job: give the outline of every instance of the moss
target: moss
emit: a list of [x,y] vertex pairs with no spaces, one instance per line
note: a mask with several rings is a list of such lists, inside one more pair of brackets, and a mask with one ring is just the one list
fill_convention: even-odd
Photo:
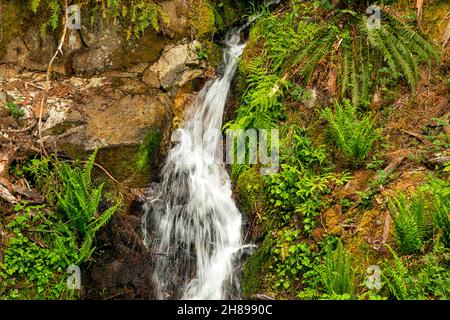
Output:
[[139,148],[137,156],[136,166],[139,171],[144,171],[150,167],[156,162],[157,156],[158,151],[161,138],[161,135],[159,131],[155,129],[149,129],[144,141]]
[[212,34],[216,32],[215,21],[215,17],[213,8],[209,1],[202,1],[199,3],[194,2],[191,6],[189,14],[190,25],[197,37],[204,37]]
[[267,274],[270,266],[272,250],[272,242],[270,237],[266,235],[266,238],[258,249],[245,261],[243,271],[243,277],[241,283],[242,291],[244,298],[250,298],[263,289],[264,285],[265,274]]
[[264,200],[265,181],[259,173],[257,168],[252,167],[241,174],[237,180],[236,190],[238,195],[238,198],[241,209],[245,212],[251,212],[254,208],[263,206]]
[[23,35],[28,24],[32,16],[32,13],[27,6],[22,3],[17,3],[13,1],[5,2],[7,1],[0,1],[0,22],[1,28],[0,51],[0,58],[4,56],[6,52],[6,44],[10,42],[14,38]]

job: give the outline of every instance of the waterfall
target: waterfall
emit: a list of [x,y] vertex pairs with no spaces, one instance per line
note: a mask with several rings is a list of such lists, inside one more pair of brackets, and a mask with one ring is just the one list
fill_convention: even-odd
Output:
[[235,28],[226,35],[225,43],[226,47],[223,54],[223,75],[205,85],[196,102],[188,111],[184,128],[173,134],[178,142],[169,153],[162,171],[162,181],[159,187],[159,199],[154,199],[145,205],[147,219],[152,221],[155,239],[151,249],[156,252],[155,259],[154,280],[158,287],[159,298],[210,299],[219,299],[232,298],[238,285],[233,276],[235,254],[242,248],[241,215],[233,200],[230,180],[220,158],[222,145],[219,135],[214,133],[221,129],[224,109],[232,80],[236,72],[238,60],[242,53],[245,45],[240,43],[240,33],[242,28]]
[[[199,94],[197,101],[187,112],[184,128],[176,131],[171,138],[178,142],[170,151],[162,170],[162,182],[158,188],[159,194],[145,204],[144,227],[144,235],[148,236],[148,230],[153,230],[151,249],[154,256],[154,280],[157,287],[158,298],[207,299],[230,299],[239,297],[239,283],[233,275],[235,264],[241,250],[247,247],[242,244],[242,217],[233,200],[230,179],[223,165],[221,136],[220,132],[224,110],[232,80],[236,72],[239,59],[246,44],[240,43],[240,33],[257,17],[252,17],[243,27],[231,29],[225,37],[225,48],[223,53],[222,74],[212,81],[208,82]],[[270,1],[270,5],[280,1]]]

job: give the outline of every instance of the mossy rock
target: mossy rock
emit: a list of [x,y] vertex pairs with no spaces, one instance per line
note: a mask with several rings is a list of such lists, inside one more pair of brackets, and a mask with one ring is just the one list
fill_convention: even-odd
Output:
[[264,202],[265,198],[265,182],[263,178],[259,173],[257,167],[253,167],[243,172],[238,178],[236,186],[236,192],[238,196],[238,200],[241,208],[244,212],[251,212],[255,206],[262,206]]
[[272,252],[272,239],[267,235],[263,242],[257,250],[245,261],[243,269],[243,275],[241,283],[243,298],[252,298],[256,294],[264,289],[265,277],[268,273],[271,262]]

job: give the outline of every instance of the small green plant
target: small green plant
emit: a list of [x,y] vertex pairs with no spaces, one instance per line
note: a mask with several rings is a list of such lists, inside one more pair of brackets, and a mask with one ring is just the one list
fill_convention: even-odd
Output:
[[12,234],[3,251],[4,256],[3,261],[0,265],[0,297],[10,299],[40,299],[44,298],[51,299],[61,298],[67,291],[65,283],[67,267],[77,261],[77,252],[74,247],[75,239],[69,228],[43,205],[35,206],[20,203],[15,206],[16,218],[6,225],[6,229]]
[[320,274],[323,285],[329,298],[333,298],[334,299],[339,296],[344,299],[350,299],[354,294],[353,273],[350,254],[344,248],[341,241],[338,241],[337,248],[333,251],[330,245],[326,249],[326,254],[324,264]]
[[372,159],[366,166],[367,169],[375,170],[379,170],[383,168],[385,164],[385,162],[382,158],[382,156],[380,152],[376,152]]
[[280,223],[284,223],[289,222],[295,213],[300,216],[304,231],[307,233],[311,232],[316,223],[316,218],[320,212],[327,204],[327,202],[324,196],[330,193],[333,185],[341,185],[349,179],[349,176],[345,174],[340,176],[330,173],[324,173],[318,174],[309,169],[304,168],[300,165],[296,165],[298,166],[282,163],[280,173],[273,175],[265,176],[266,181],[268,188],[268,198],[274,212],[276,212]]
[[[294,132],[293,136],[293,140],[291,144],[290,143],[283,153],[289,155],[287,156],[292,156],[303,164],[310,166],[316,165],[319,166],[324,164],[327,158],[326,150],[324,145],[314,146],[311,138],[306,135],[304,130],[298,127]],[[289,152],[290,149],[293,152]]]
[[12,102],[7,102],[5,107],[11,114],[15,119],[19,119],[25,115],[25,111],[21,109],[20,108],[16,103]]
[[293,90],[291,91],[291,95],[294,100],[298,102],[306,100],[310,98],[311,98],[311,92],[308,90],[303,89],[301,86],[297,85],[295,85]]
[[135,4],[131,8],[131,22],[133,25],[134,33],[137,38],[142,35],[148,27],[152,27],[154,30],[158,31],[160,30],[159,21],[160,18],[163,22],[168,22],[168,18],[160,6],[152,2],[141,1]]
[[374,126],[374,122],[370,114],[368,115],[358,116],[356,107],[352,105],[349,101],[345,100],[343,105],[336,103],[334,113],[328,108],[322,111],[322,115],[328,122],[328,133],[333,143],[338,149],[346,162],[353,167],[358,167],[369,154],[373,147],[373,144],[379,139],[379,134]]
[[57,175],[54,165],[55,159],[50,156],[48,157],[40,157],[28,159],[22,163],[15,163],[12,167],[12,173],[17,177],[24,177],[39,193],[43,194],[50,205],[54,205],[56,202],[56,192],[58,185],[54,183]]
[[199,46],[195,48],[197,54],[200,60],[207,60],[208,56],[208,48],[202,48]]
[[413,278],[410,274],[408,269],[392,248],[388,246],[388,247],[391,252],[393,257],[393,261],[385,264],[383,276],[389,288],[391,293],[399,300],[408,300],[417,299],[420,294],[418,291],[420,291],[414,282]]
[[[393,257],[392,261],[386,262],[383,274],[382,274],[392,295],[399,300],[404,300],[441,299],[449,299],[450,295],[450,273],[447,260],[448,250],[442,247],[437,243],[433,252],[426,255],[416,262],[408,269],[405,262],[399,257],[391,247],[388,247]],[[407,256],[402,259],[408,259]]]
[[394,200],[390,200],[388,204],[391,212],[392,212],[395,226],[395,230],[400,252],[404,254],[410,254],[417,253],[420,251],[424,244],[425,237],[427,233],[427,225],[424,200],[423,197],[417,196],[415,197],[409,202],[403,194],[399,194]]
[[94,249],[92,246],[96,232],[104,225],[105,225],[117,209],[119,204],[114,205],[101,214],[98,209],[102,194],[103,184],[97,187],[94,186],[91,179],[91,173],[96,155],[96,150],[89,158],[83,168],[72,167],[65,163],[60,163],[58,167],[58,172],[63,184],[63,192],[57,194],[58,200],[58,207],[64,214],[67,220],[69,227],[77,232],[80,245],[80,249],[79,262],[89,259]]
[[272,268],[274,283],[274,287],[279,290],[289,290],[294,284],[298,285],[304,274],[312,269],[315,264],[319,263],[318,257],[306,242],[300,240],[300,230],[287,230],[280,230],[276,236],[275,247],[273,251],[274,255]]
[[450,184],[448,180],[432,179],[429,183],[422,186],[421,191],[428,194],[429,200],[429,208],[428,208],[432,223],[434,233],[439,236],[442,242],[448,247],[450,247],[450,215],[449,217],[450,209]]

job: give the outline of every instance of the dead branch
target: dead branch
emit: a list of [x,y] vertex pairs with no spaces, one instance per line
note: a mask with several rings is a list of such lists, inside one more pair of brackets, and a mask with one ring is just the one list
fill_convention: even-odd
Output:
[[260,300],[274,300],[276,299],[270,296],[258,293],[257,295],[256,293],[256,298]]
[[[51,71],[52,65],[54,61],[60,52],[62,56],[63,55],[63,51],[62,50],[63,46],[66,36],[67,32],[68,14],[68,0],[64,0],[65,11],[64,20],[63,34],[62,35],[57,49],[49,63],[47,71],[47,83],[49,83],[51,78]],[[49,90],[49,87],[45,88]]]
[[402,129],[400,130],[405,133],[418,139],[426,145],[429,146],[433,146],[434,144],[428,140],[425,136],[418,133],[413,132]]
[[[95,162],[94,161],[94,166],[98,168],[105,173],[107,177],[111,180],[112,180],[115,185],[117,191],[120,196],[122,194],[120,190],[120,182],[111,175],[104,167],[99,164]],[[72,159],[68,159],[64,161],[66,161],[72,163],[76,161]],[[86,161],[78,161],[84,164],[88,162]]]
[[1,184],[0,185],[0,197],[7,201],[8,202],[12,204],[18,203],[19,202],[18,199],[14,197],[8,189]]
[[12,196],[14,193],[19,194],[26,197],[31,200],[32,203],[42,203],[44,200],[42,196],[37,193],[18,186],[11,183],[8,179],[4,177],[0,177],[0,186],[4,187]]
[[26,127],[21,129],[17,129],[5,130],[2,132],[7,133],[21,133],[26,132],[32,129],[33,129],[37,122],[36,118],[35,120],[34,118],[31,123],[31,124]]
[[445,164],[450,162],[450,156],[446,156],[442,154],[436,153],[438,154],[433,154],[433,156],[427,157],[424,160],[425,164],[429,165],[431,167],[439,166],[443,166]]

